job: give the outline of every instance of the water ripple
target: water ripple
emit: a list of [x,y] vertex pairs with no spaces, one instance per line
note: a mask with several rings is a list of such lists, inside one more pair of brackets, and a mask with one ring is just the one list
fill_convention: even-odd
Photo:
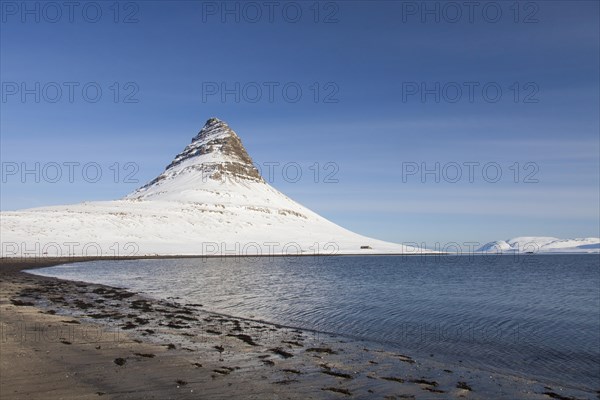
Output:
[[465,364],[511,372],[564,384],[575,383],[595,390],[600,377],[600,268],[596,256],[575,255],[526,256],[518,260],[513,257],[420,258],[416,257],[342,257],[287,259],[192,259],[101,261],[46,268],[35,272],[44,275],[124,287],[158,297],[181,297],[185,302],[202,303],[209,310],[327,332],[332,332],[373,341],[416,355],[434,353],[436,357],[450,361],[463,360]]

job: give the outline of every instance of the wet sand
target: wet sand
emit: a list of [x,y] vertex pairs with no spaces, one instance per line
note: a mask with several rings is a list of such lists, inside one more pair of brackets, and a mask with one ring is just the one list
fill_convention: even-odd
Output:
[[0,399],[104,398],[151,399],[181,398],[274,399],[348,398],[365,399],[446,399],[453,398],[488,399],[596,399],[600,394],[520,378],[464,368],[459,362],[442,364],[430,359],[418,360],[409,355],[391,352],[367,342],[356,341],[327,334],[207,312],[201,304],[187,304],[179,299],[155,300],[126,290],[88,283],[67,281],[23,273],[24,269],[92,259],[0,259]]

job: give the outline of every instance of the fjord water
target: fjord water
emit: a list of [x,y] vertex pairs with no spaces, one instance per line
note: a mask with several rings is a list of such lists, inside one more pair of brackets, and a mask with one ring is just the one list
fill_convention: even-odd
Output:
[[228,258],[198,258],[104,261],[69,264],[36,270],[36,274],[122,287],[160,298],[175,297],[180,303],[202,303],[206,310],[363,339],[414,356],[454,364],[523,376],[563,385],[597,390],[600,378],[600,268],[598,255],[522,255],[518,256],[400,256]]

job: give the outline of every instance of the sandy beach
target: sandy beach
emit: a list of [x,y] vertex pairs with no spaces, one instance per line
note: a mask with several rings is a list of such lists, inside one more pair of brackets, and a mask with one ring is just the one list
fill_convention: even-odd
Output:
[[177,398],[301,399],[314,398],[440,399],[453,398],[488,399],[589,399],[600,398],[599,394],[485,371],[465,369],[458,360],[450,365],[388,351],[375,344],[297,328],[238,318],[204,311],[202,304],[186,304],[177,299],[156,300],[126,290],[81,282],[73,282],[27,274],[25,269],[85,260],[76,258],[48,259],[2,259],[0,264],[1,316],[0,397],[6,399],[154,398],[158,399]]

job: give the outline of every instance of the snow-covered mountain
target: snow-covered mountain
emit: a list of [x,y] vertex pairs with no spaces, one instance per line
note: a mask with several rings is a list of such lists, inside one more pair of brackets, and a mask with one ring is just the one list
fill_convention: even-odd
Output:
[[265,182],[256,168],[238,136],[225,122],[212,117],[183,151],[174,158],[161,175],[121,200],[90,202],[72,205],[47,207],[0,213],[1,255],[5,257],[73,255],[171,255],[330,254],[417,253],[416,248],[369,238],[349,231],[329,221],[289,198]]
[[477,251],[489,253],[509,253],[513,252],[526,253],[561,253],[565,252],[572,253],[596,253],[600,252],[600,238],[561,239],[553,237],[517,237],[504,241],[498,241],[490,242],[480,247]]

